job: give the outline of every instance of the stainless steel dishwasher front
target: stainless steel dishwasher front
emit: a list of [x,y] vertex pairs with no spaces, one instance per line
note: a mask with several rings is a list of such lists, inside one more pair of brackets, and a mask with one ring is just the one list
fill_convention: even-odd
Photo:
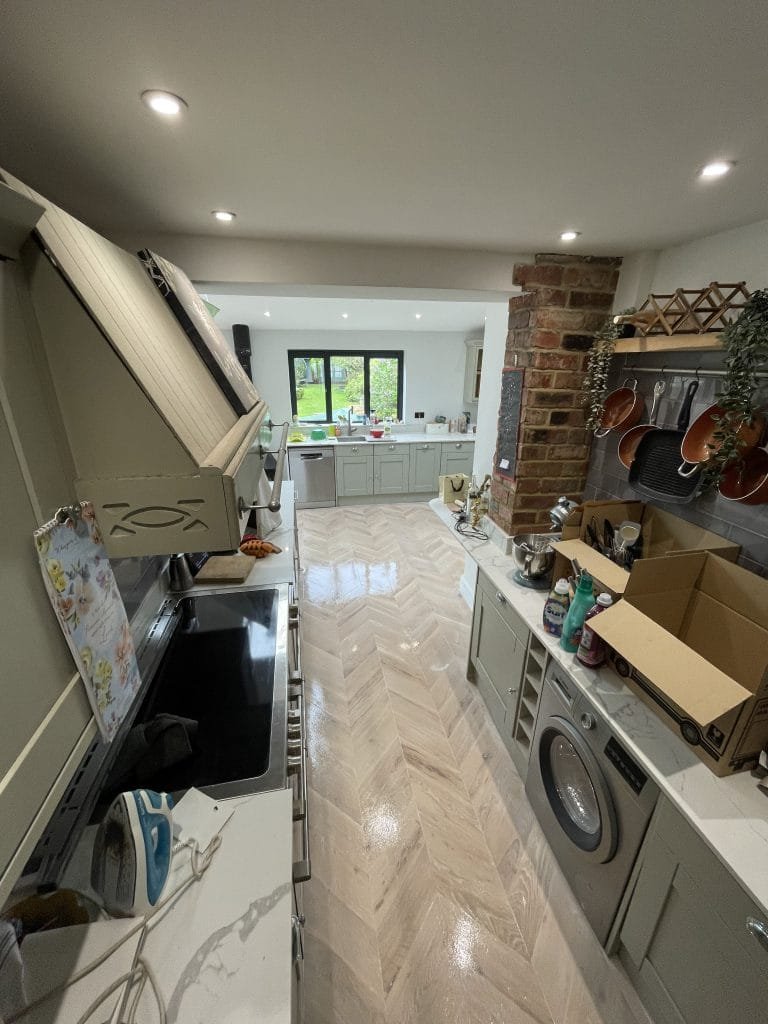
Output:
[[328,507],[336,505],[335,454],[332,446],[304,446],[289,448],[289,462],[290,476],[296,488],[296,508]]

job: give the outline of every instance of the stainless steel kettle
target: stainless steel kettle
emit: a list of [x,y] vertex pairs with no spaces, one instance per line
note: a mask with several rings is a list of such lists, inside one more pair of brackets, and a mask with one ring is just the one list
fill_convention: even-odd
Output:
[[579,504],[563,495],[559,497],[556,504],[549,510],[549,514],[553,530],[561,531],[572,510]]

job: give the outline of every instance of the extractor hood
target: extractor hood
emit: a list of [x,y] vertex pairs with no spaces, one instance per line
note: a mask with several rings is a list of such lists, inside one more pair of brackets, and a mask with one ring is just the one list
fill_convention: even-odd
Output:
[[[266,406],[235,358],[225,366],[231,388],[228,392],[194,344],[139,258],[119,248],[2,170],[0,181],[45,210],[21,253],[32,304],[76,472],[72,495],[62,495],[61,505],[75,498],[93,501],[109,556],[118,557],[204,550],[225,550],[237,547],[256,496],[263,463],[263,447],[271,439]],[[173,267],[178,283],[184,275]]]

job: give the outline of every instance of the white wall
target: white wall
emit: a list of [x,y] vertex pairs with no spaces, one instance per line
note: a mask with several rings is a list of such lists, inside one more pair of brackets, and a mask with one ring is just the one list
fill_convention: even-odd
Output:
[[659,294],[669,293],[678,288],[694,288],[703,287],[715,280],[725,283],[745,281],[749,291],[768,287],[768,219],[698,239],[654,253],[639,253],[624,260],[614,309],[640,304],[650,291]]
[[180,266],[192,280],[199,284],[227,283],[269,287],[274,295],[280,286],[290,286],[290,294],[298,294],[296,286],[340,286],[348,289],[353,286],[491,291],[509,293],[514,263],[531,261],[531,254],[412,246],[367,245],[341,243],[159,234],[135,236],[114,233],[112,239],[130,252],[147,246]]
[[[428,421],[438,414],[455,417],[464,409],[463,394],[466,357],[465,335],[461,333],[374,331],[277,331],[251,330],[253,379],[261,395],[269,404],[275,422],[290,418],[291,412],[287,353],[289,349],[323,349],[356,350],[373,349],[404,350],[404,394],[403,419],[413,421],[415,411],[423,411]],[[231,331],[224,331],[228,341],[232,343]]]
[[483,360],[477,418],[477,426],[473,472],[480,483],[486,473],[490,473],[496,446],[502,379],[508,324],[508,303],[494,303],[487,306],[484,337]]

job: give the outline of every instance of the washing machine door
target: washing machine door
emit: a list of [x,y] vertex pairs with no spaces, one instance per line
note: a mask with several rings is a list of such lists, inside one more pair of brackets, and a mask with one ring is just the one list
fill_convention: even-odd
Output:
[[584,854],[601,863],[611,860],[615,853],[618,839],[617,820],[611,792],[603,773],[588,745],[571,722],[558,716],[550,716],[540,734],[538,746],[539,769],[547,799],[558,824],[568,837]]

